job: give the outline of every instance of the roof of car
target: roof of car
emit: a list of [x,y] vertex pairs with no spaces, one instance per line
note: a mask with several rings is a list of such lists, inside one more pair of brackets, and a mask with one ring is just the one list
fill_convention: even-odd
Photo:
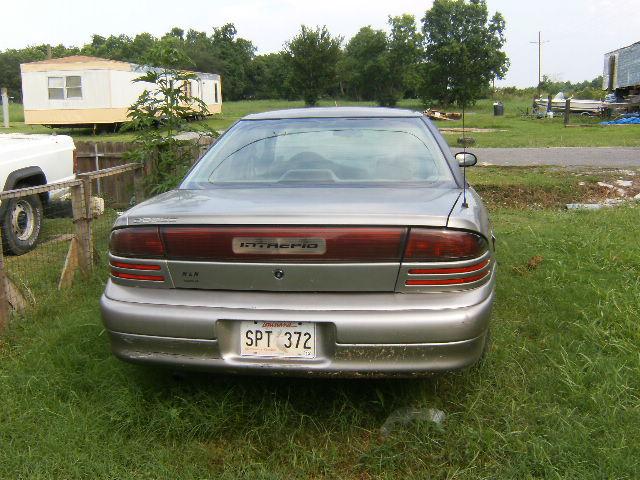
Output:
[[423,115],[420,112],[403,109],[372,107],[317,107],[313,108],[305,108],[278,110],[252,114],[243,117],[243,120],[263,120],[309,118],[377,118],[419,117]]

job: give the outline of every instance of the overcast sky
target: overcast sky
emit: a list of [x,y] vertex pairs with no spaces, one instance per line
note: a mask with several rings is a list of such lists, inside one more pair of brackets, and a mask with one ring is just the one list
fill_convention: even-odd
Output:
[[[124,33],[130,35],[145,31],[159,36],[174,26],[205,31],[228,22],[236,24],[239,35],[254,42],[261,54],[280,50],[284,42],[295,34],[301,24],[326,25],[333,34],[342,35],[348,40],[361,26],[386,27],[387,15],[414,14],[419,21],[433,2],[429,0],[395,0],[391,2],[372,0],[194,0],[185,1],[147,0],[113,0],[97,2],[85,0],[25,0],[8,2],[3,6],[2,25],[0,29],[0,50],[42,43],[73,45],[79,46],[89,41],[92,33],[104,35]],[[543,39],[550,42],[543,45],[543,72],[556,80],[589,80],[601,74],[604,53],[640,40],[640,0],[488,0],[490,12],[499,11],[505,16],[507,24],[507,53],[511,60],[511,68],[503,85],[529,86],[537,84],[537,47],[529,42],[537,40],[538,30],[542,31]]]

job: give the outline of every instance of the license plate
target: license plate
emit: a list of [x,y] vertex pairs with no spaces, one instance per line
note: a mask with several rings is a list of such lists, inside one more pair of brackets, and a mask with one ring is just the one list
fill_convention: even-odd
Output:
[[299,358],[315,358],[315,323],[293,322],[249,321],[242,321],[240,331],[241,356],[254,357]]

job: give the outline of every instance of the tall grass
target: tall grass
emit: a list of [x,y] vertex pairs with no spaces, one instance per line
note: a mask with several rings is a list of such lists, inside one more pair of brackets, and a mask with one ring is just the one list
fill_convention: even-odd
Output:
[[16,122],[24,122],[24,115],[23,108],[22,104],[10,102],[9,105],[9,118],[11,123]]
[[[532,479],[536,478],[635,479],[639,477],[640,437],[640,329],[640,246],[636,237],[639,208],[632,206],[593,212],[501,208],[493,210],[499,267],[498,294],[493,320],[493,343],[485,362],[470,370],[423,379],[363,381],[253,378],[197,374],[175,379],[168,371],[124,364],[111,356],[97,308],[106,275],[105,265],[90,280],[78,282],[68,294],[56,296],[13,323],[0,342],[0,478],[152,478],[261,478],[345,478]],[[403,427],[387,438],[380,437],[379,428],[393,410],[407,406],[440,408],[447,416],[441,427],[423,421]],[[495,169],[485,183],[498,183]],[[533,256],[541,257],[534,267],[526,267]],[[538,171],[533,182],[543,181]]]

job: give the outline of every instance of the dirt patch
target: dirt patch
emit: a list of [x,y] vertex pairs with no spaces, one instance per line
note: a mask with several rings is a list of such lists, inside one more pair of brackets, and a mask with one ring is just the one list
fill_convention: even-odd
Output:
[[531,258],[524,266],[520,265],[516,265],[512,267],[513,271],[521,275],[525,275],[530,272],[537,269],[544,260],[543,256],[537,255]]
[[582,185],[573,185],[569,183],[565,186],[553,187],[546,187],[519,185],[496,185],[488,184],[475,186],[475,188],[489,207],[528,208],[538,209],[555,208],[565,208],[568,203],[599,203],[623,198],[632,199],[635,195],[635,189],[626,189],[626,195],[622,198],[618,190],[604,187],[595,183],[586,183]]
[[[532,209],[566,208],[567,204],[598,204],[613,205],[630,201],[640,201],[640,175],[634,170],[586,170],[569,172],[565,169],[549,169],[542,172],[538,171],[531,172],[523,171],[521,177],[517,178],[520,170],[508,172],[514,177],[513,182],[504,182],[504,177],[498,177],[495,182],[491,180],[474,184],[475,188],[489,206],[500,207]],[[529,173],[536,174],[550,175],[556,179],[546,183],[533,176],[530,185],[526,178]]]

